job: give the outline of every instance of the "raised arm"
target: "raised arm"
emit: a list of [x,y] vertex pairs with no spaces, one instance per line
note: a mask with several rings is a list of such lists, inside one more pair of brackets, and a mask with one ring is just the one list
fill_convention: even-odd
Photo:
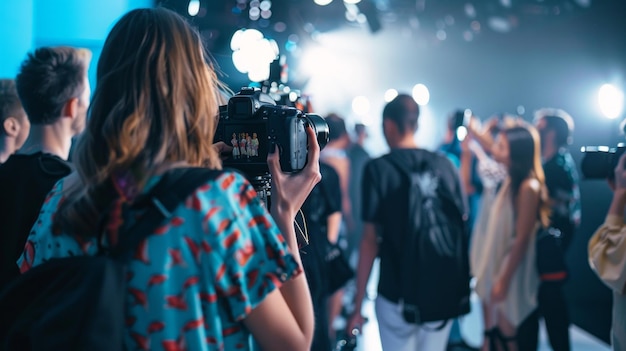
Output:
[[473,140],[471,135],[467,135],[467,136],[461,143],[461,148],[460,167],[459,174],[463,188],[468,196],[475,193],[475,189],[471,182],[471,177],[472,165],[474,158],[473,152],[470,146],[470,144]]

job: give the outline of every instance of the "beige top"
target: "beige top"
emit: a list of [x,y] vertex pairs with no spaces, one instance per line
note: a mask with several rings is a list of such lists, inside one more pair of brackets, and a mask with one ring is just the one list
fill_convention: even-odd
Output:
[[604,223],[590,239],[588,247],[588,254],[590,266],[604,283],[613,290],[612,346],[614,350],[626,350],[626,228],[622,217],[613,215],[608,215]]
[[[475,291],[482,301],[489,302],[493,285],[505,268],[515,237],[514,229],[515,223],[514,209],[509,178],[503,184],[489,208],[483,208],[475,225],[472,236],[471,265],[472,272],[476,279]],[[496,305],[496,309],[502,313],[512,325],[517,327],[537,306],[537,295],[539,284],[539,279],[535,262],[535,240],[536,230],[533,230],[526,252],[515,272],[511,280],[507,295],[504,301]],[[540,228],[538,222],[536,228]],[[492,326],[484,326],[488,329]]]

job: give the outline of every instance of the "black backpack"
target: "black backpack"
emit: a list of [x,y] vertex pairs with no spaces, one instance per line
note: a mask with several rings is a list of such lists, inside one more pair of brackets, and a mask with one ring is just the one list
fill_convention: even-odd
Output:
[[53,259],[33,268],[10,283],[0,294],[0,350],[108,350],[112,351],[123,350],[123,338],[125,326],[124,310],[126,294],[125,262],[129,260],[135,248],[159,226],[192,192],[210,179],[214,179],[223,172],[201,168],[182,168],[168,171],[148,194],[137,199],[129,209],[136,219],[117,246],[108,250],[101,250],[97,256],[81,256]]
[[468,244],[469,230],[462,207],[463,201],[455,199],[455,195],[441,176],[442,170],[440,166],[439,155],[431,152],[425,152],[413,170],[398,159],[390,158],[391,162],[409,179],[410,188],[408,192],[408,220],[406,236],[406,248],[403,259],[404,265],[401,273],[400,300],[406,322],[419,324],[434,321],[445,321],[470,312],[470,278]]

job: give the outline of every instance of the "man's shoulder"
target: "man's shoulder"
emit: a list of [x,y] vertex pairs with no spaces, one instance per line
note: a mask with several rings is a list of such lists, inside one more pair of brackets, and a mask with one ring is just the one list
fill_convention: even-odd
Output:
[[10,155],[4,163],[0,165],[0,167],[4,168],[6,167],[10,167],[24,163],[31,162],[35,159],[36,155],[40,154],[41,153],[33,154],[19,154],[15,153],[15,154]]
[[372,158],[367,162],[367,166],[370,167],[380,167],[380,166],[388,163],[389,162],[388,160],[389,154],[385,154],[385,155],[380,156],[373,158]]
[[14,176],[20,176],[21,171],[26,171],[30,168],[37,164],[37,158],[30,154],[12,154],[4,163],[0,164],[0,173],[3,177]]
[[415,148],[413,149],[398,149],[392,150],[388,153],[370,160],[369,164],[373,166],[382,167],[388,167],[390,164],[400,162],[409,165],[424,161],[433,163],[433,166],[437,166],[443,163],[452,166],[448,158],[442,153],[419,148]]
[[0,165],[0,187],[6,191],[12,193],[16,196],[26,197],[35,199],[46,195],[52,186],[59,180],[71,174],[73,169],[69,163],[55,156],[39,153],[33,154],[20,154],[12,155],[4,164]]
[[427,149],[421,149],[416,149],[406,150],[409,157],[418,162],[425,162],[431,167],[438,168],[453,169],[454,167],[452,160],[449,158],[447,153],[437,150],[432,151]]
[[34,153],[26,154],[14,154],[9,157],[6,162],[0,165],[0,168],[5,169],[28,167],[28,166],[37,165],[41,164],[41,162],[48,164],[56,164],[60,165],[69,166],[68,162],[55,155],[39,152]]

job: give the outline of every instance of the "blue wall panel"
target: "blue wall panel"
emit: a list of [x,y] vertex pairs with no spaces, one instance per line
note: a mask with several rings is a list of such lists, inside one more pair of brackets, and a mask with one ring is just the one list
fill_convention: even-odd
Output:
[[28,52],[39,46],[49,46],[64,45],[87,48],[94,52],[89,74],[92,85],[95,85],[95,73],[97,61],[107,34],[115,22],[126,12],[135,8],[153,6],[153,0],[112,0],[104,1],[82,0],[21,0],[17,1],[0,1],[0,77],[14,77],[18,70],[20,62],[24,59]]
[[32,46],[33,40],[33,0],[20,0],[18,1],[4,0],[0,2],[0,77],[5,78],[11,78],[15,75],[24,56]]

